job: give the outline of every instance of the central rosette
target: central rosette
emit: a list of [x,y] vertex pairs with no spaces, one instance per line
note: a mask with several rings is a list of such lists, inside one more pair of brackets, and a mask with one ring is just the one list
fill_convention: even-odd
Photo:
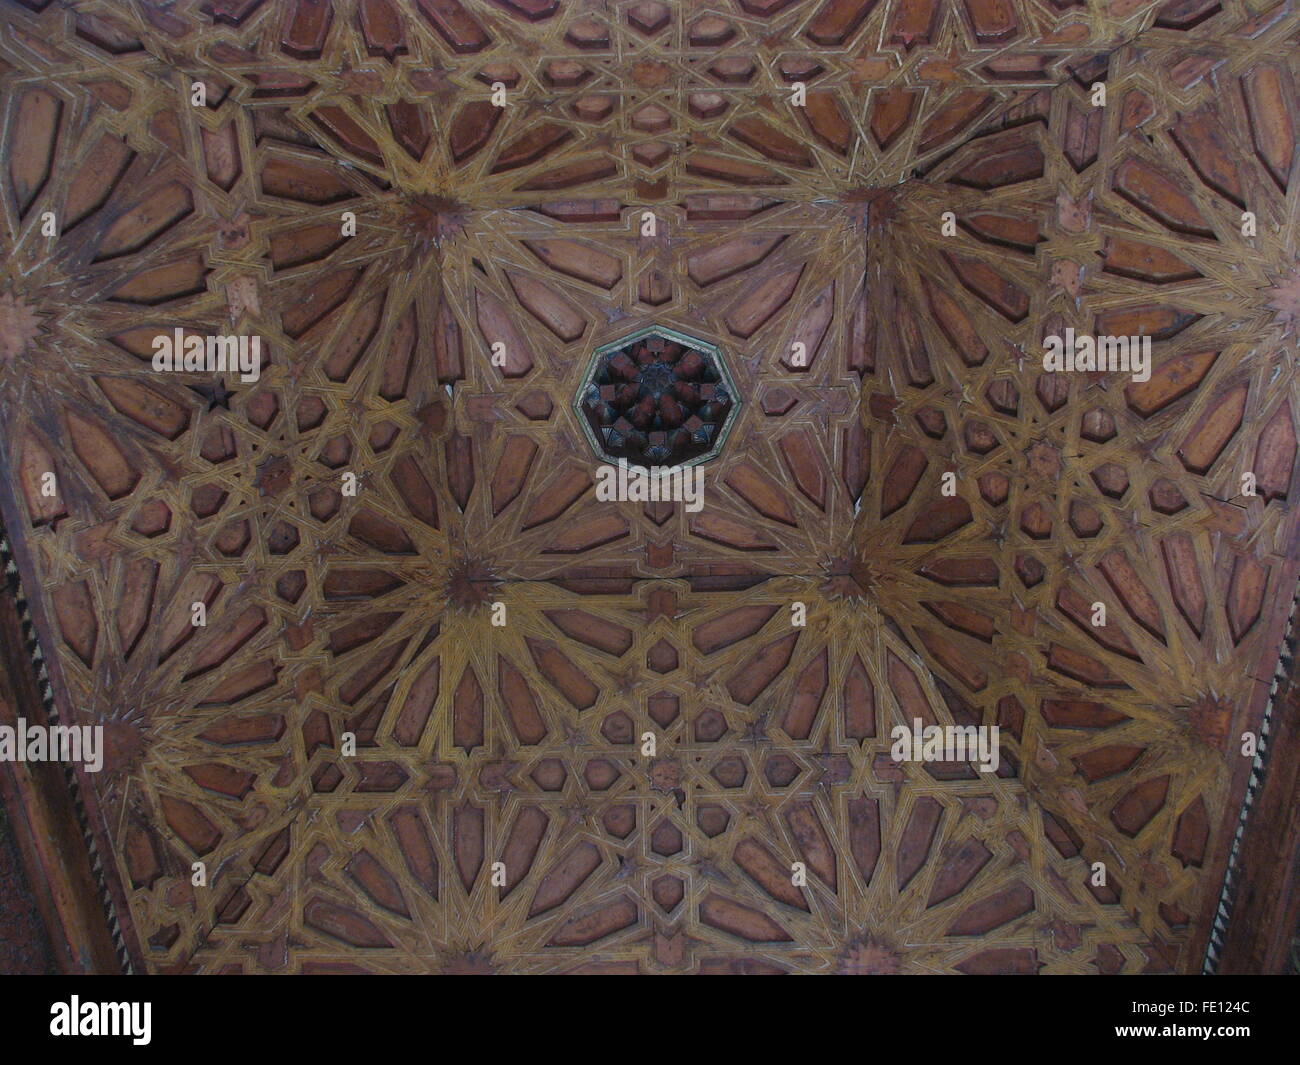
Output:
[[738,405],[735,393],[716,347],[669,330],[653,327],[597,350],[580,392],[577,407],[594,448],[602,457],[644,467],[693,465],[717,455]]

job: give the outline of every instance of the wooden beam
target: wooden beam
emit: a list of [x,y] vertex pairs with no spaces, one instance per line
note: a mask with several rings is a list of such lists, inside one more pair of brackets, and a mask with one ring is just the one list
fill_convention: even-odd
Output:
[[1300,918],[1300,661],[1293,657],[1288,677],[1280,686],[1275,699],[1264,778],[1247,821],[1235,876],[1238,886],[1218,967],[1220,974],[1281,974],[1287,970],[1289,949]]
[[[11,761],[0,763],[0,787],[12,830],[59,968],[64,973],[118,974],[123,970],[113,942],[87,845],[69,791],[66,767],[63,763]],[[30,724],[49,724],[23,634],[18,604],[8,582],[0,582],[0,724],[14,726],[20,717]]]

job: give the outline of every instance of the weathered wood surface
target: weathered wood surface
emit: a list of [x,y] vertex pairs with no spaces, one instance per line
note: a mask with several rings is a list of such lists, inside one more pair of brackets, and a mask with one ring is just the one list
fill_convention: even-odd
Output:
[[[735,0],[698,15],[661,3],[359,2],[25,3],[0,6],[1,422],[5,492],[64,714],[109,730],[110,764],[86,783],[136,961],[158,971],[836,971],[1100,973],[1198,968],[1244,783],[1238,738],[1261,715],[1296,580],[1297,14],[1292,4],[1141,3]],[[718,344],[744,401],[722,456],[708,465],[704,507],[600,503],[572,399],[594,349],[654,323]],[[1001,726],[1003,774],[889,762],[890,727],[916,719]],[[258,334],[269,360],[258,381],[153,373],[151,339],[174,330]],[[1152,378],[1041,372],[1042,338],[1065,330],[1153,337]],[[1091,863],[1107,863],[1107,888],[1089,886]],[[638,755],[644,731],[657,733],[657,758]],[[191,863],[202,860],[211,884],[190,887]]]

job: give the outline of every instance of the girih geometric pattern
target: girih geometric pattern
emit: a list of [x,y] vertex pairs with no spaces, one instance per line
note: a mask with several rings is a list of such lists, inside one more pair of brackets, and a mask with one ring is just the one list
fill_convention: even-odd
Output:
[[[1112,2],[1097,10],[1058,0],[729,0],[701,10],[659,3],[437,2],[24,3],[0,8],[2,273],[0,401],[4,510],[65,718],[107,727],[109,763],[81,784],[135,962],[155,972],[1127,972],[1198,968],[1240,799],[1239,739],[1265,699],[1296,579],[1297,15],[1292,4]],[[704,508],[597,500],[593,457],[571,404],[595,350],[653,324],[721,347],[741,398],[724,453],[707,464]],[[151,338],[176,329],[260,335],[267,360],[259,381],[154,373]],[[1000,725],[1002,770],[890,761],[890,728],[913,721]],[[1154,339],[1152,379],[1042,373],[1042,340],[1067,329]]]

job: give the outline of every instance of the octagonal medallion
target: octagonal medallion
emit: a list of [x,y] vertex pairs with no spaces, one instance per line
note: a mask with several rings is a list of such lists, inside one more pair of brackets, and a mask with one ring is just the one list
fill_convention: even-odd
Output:
[[609,461],[625,460],[629,465],[647,468],[696,465],[718,456],[739,411],[739,399],[718,347],[671,329],[653,325],[595,350],[574,402],[582,426],[597,455]]

